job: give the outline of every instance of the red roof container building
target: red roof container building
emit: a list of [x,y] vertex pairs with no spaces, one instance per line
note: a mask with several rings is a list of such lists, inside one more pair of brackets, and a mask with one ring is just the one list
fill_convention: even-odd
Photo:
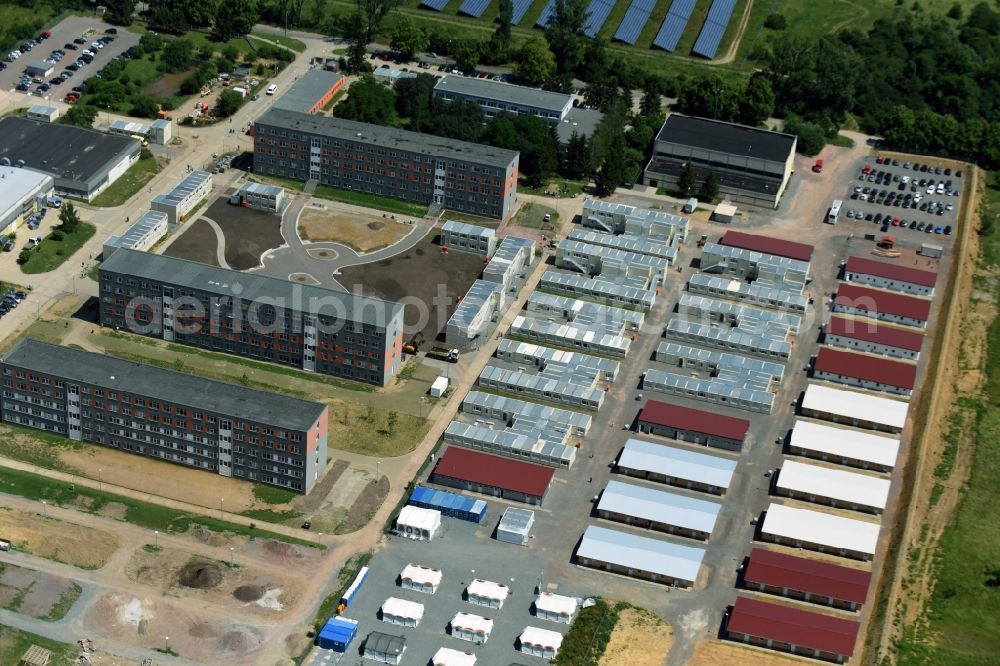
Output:
[[736,451],[741,450],[750,426],[749,420],[726,416],[706,411],[653,400],[648,400],[638,416],[638,431],[685,441]]
[[852,256],[848,258],[844,271],[844,275],[846,280],[867,285],[924,296],[933,296],[938,273],[884,262],[861,257]]
[[840,663],[847,661],[852,655],[860,626],[859,622],[797,609],[744,597],[738,597],[726,625],[726,634],[730,639],[798,655]]
[[727,231],[720,240],[720,244],[788,258],[800,261],[809,262],[814,251],[814,246],[802,243],[736,231]]
[[830,348],[821,347],[814,363],[814,374],[815,378],[858,387],[883,391],[900,395],[911,395],[915,386],[917,368],[915,364]]
[[871,572],[755,547],[751,552],[748,565],[743,576],[744,586],[749,589],[790,598],[852,611],[858,610],[866,600],[872,576]]
[[924,339],[923,334],[866,319],[854,319],[835,316],[831,318],[824,330],[824,340],[826,344],[863,352],[913,360],[918,360]]
[[889,322],[922,328],[926,326],[931,310],[931,300],[924,299],[847,283],[840,283],[833,305],[833,312],[858,315]]
[[526,503],[539,505],[543,502],[554,475],[554,469],[497,456],[453,447],[449,447],[439,460],[431,476],[431,482],[460,489]]

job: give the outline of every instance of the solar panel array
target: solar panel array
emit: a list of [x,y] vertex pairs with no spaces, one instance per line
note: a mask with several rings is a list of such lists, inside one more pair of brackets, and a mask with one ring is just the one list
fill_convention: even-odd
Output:
[[622,21],[614,34],[613,39],[619,41],[632,45],[636,42],[656,3],[656,0],[633,0]]
[[421,0],[420,6],[425,7],[432,9],[436,11],[442,11],[448,3],[448,0]]
[[697,0],[673,0],[667,15],[652,44],[653,45],[669,52],[674,51],[686,27],[695,6]]
[[710,59],[714,58],[725,33],[726,28],[732,16],[736,0],[714,0],[710,8],[704,24],[692,50],[696,54]]
[[551,17],[554,11],[554,0],[548,0],[540,15],[536,21],[535,26],[543,28],[546,28]]
[[514,0],[512,19],[512,24],[516,25],[520,23],[526,13],[535,0]]
[[591,0],[587,10],[589,15],[583,29],[585,35],[592,38],[596,36],[607,19],[614,7],[614,0]]
[[458,13],[474,17],[479,18],[489,4],[491,0],[465,0],[458,9]]

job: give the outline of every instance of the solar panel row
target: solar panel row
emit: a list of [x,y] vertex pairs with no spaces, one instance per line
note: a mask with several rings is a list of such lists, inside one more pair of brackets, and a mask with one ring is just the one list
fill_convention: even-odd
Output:
[[714,58],[725,33],[727,25],[730,21],[735,4],[735,0],[715,0],[710,8],[705,22],[692,50],[696,54],[710,59]]
[[592,38],[596,36],[607,19],[614,7],[614,0],[592,0],[587,10],[589,15],[583,31],[586,36]]
[[528,10],[535,0],[514,0],[512,19],[512,23],[515,25],[519,24]]
[[648,0],[634,0],[622,20],[612,39],[632,45],[634,45],[650,15],[651,10],[639,5],[649,5]]
[[554,0],[548,0],[540,15],[536,21],[535,26],[543,28],[546,28],[554,10]]
[[674,0],[662,25],[651,45],[670,52],[674,51],[689,21],[691,15],[696,4],[696,0]]
[[458,9],[458,13],[474,17],[479,18],[489,4],[491,0],[465,0]]
[[420,6],[425,7],[432,9],[436,11],[442,11],[448,3],[448,0],[421,0]]

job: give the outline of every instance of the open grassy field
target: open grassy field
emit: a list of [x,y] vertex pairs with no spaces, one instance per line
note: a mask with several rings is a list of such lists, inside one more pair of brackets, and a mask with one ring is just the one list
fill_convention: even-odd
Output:
[[126,172],[91,202],[95,207],[114,207],[122,205],[149,183],[155,175],[159,173],[162,167],[154,156],[145,153],[136,163],[132,164]]
[[18,664],[26,651],[33,645],[45,648],[52,652],[52,665],[73,663],[79,652],[78,646],[72,644],[59,642],[34,634],[13,628],[0,625],[0,664]]
[[300,53],[305,51],[306,45],[300,40],[281,35],[276,35],[259,32],[254,32],[250,35],[255,38],[274,43]]
[[51,235],[47,237],[38,245],[29,251],[27,262],[21,265],[21,271],[26,274],[37,274],[49,272],[60,266],[96,233],[96,227],[88,223],[81,223],[73,233],[64,235],[61,240],[54,240]]

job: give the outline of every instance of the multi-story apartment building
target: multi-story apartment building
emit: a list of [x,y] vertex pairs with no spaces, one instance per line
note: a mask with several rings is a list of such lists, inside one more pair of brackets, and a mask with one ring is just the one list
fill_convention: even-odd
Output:
[[100,322],[105,326],[221,352],[225,352],[382,386],[387,383],[402,362],[403,308],[401,304],[255,274],[248,274],[162,255],[119,249],[100,266]]
[[190,467],[306,493],[314,486],[327,463],[328,407],[320,403],[218,382],[195,376],[26,338],[19,342],[0,362],[3,380],[0,414],[5,422],[57,433],[72,440],[89,442]]
[[254,128],[254,173],[316,182],[338,188],[375,194],[505,220],[511,213],[516,200],[519,154],[515,151],[332,117],[319,116],[272,108],[256,120]]

